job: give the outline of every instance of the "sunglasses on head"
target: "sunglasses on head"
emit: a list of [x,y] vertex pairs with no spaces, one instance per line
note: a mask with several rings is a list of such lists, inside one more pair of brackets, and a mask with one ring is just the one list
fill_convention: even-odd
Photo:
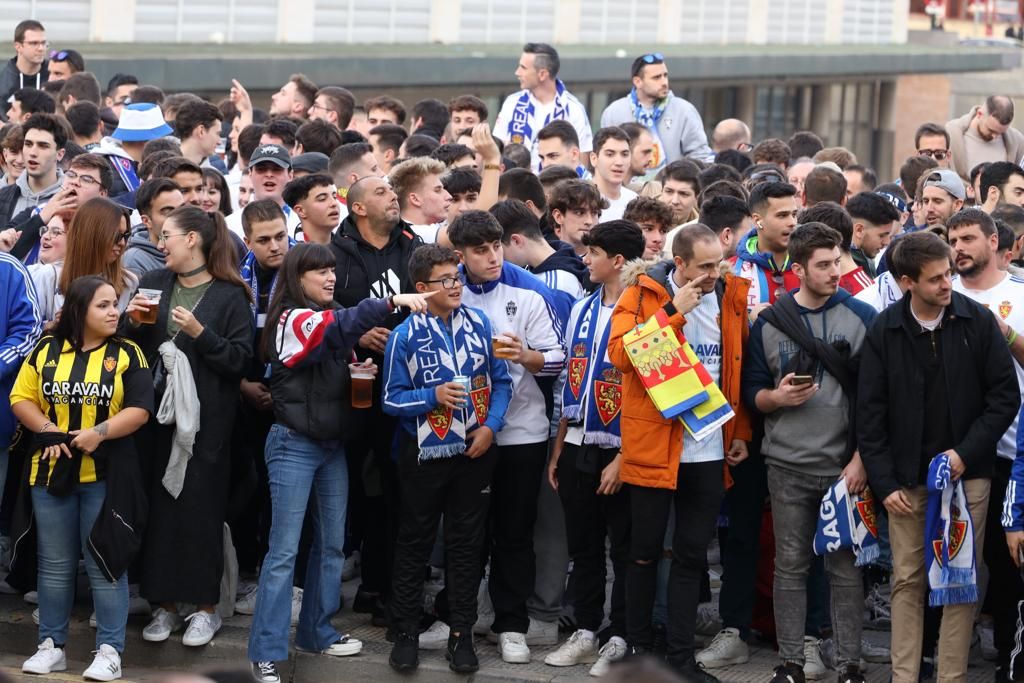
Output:
[[68,52],[63,50],[61,51],[51,51],[48,59],[55,61],[64,61],[68,56]]
[[634,76],[638,75],[645,65],[659,64],[664,62],[664,56],[660,53],[648,53],[638,58],[634,63]]

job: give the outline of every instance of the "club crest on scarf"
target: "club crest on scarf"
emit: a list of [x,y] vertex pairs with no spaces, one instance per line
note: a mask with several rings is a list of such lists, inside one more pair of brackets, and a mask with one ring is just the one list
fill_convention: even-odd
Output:
[[452,426],[452,409],[444,406],[438,406],[427,414],[427,420],[431,429],[438,439],[444,440],[447,436]]
[[[952,561],[958,556],[962,548],[967,529],[967,522],[962,520],[959,508],[955,503],[950,506],[950,517],[949,552],[948,560]],[[933,539],[932,546],[936,561],[940,567],[945,565],[943,554],[943,539]]]
[[925,521],[925,544],[933,550],[926,555],[926,568],[930,591],[928,597],[929,605],[934,606],[976,602],[978,598],[976,567],[976,552],[974,544],[974,530],[964,485],[961,480],[953,480],[948,453],[941,453],[934,457],[929,465],[926,482],[928,494]]
[[814,553],[819,556],[845,549],[853,551],[855,558],[855,566],[863,566],[875,561],[879,555],[876,518],[874,508],[874,501],[869,490],[865,490],[862,494],[853,494],[848,490],[845,478],[840,478],[826,492],[821,501],[818,522],[813,544]]
[[470,393],[470,397],[475,414],[476,412],[477,423],[483,425],[487,418],[490,399],[490,388],[486,375],[477,375],[473,377],[471,384],[473,389]]
[[605,426],[609,425],[620,412],[622,399],[622,373],[614,367],[605,369],[602,373],[602,379],[595,381],[594,385],[596,394],[594,398],[598,415]]
[[576,343],[572,349],[572,356],[569,361],[568,366],[568,375],[567,380],[574,397],[579,400],[586,374],[586,370],[588,363],[587,353],[588,353],[586,344],[582,343]]

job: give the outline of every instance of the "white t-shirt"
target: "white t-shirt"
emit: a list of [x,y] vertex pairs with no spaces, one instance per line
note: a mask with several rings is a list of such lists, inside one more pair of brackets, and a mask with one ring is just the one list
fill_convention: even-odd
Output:
[[634,192],[623,185],[620,190],[620,196],[616,199],[612,199],[608,197],[603,197],[609,202],[609,207],[601,212],[600,220],[603,222],[621,219],[627,206],[630,201],[638,196],[636,192]]
[[[972,290],[965,287],[962,278],[956,277],[953,281],[953,290],[961,293],[989,309],[1007,325],[1018,332],[1024,331],[1024,280],[1007,273],[1000,283],[987,290]],[[997,450],[998,456],[1011,460],[1016,457],[1016,440],[1018,421],[1016,417],[1013,423],[998,443]],[[1015,359],[1014,364],[1020,389],[1024,392],[1024,369]]]
[[[720,308],[717,295],[712,292],[701,297],[699,305],[685,316],[686,322],[683,328],[683,333],[692,348],[716,384],[721,384],[722,353],[721,348],[722,336],[720,324]],[[680,462],[685,464],[717,461],[724,459],[724,439],[722,430],[718,429],[701,441],[693,438],[688,431],[684,430],[684,442]],[[673,296],[679,289],[670,273],[669,280]]]
[[437,237],[441,229],[447,223],[443,221],[438,223],[426,225],[420,224],[409,224],[412,231],[420,237],[425,244],[432,244],[437,242]]
[[863,289],[854,296],[854,298],[870,305],[878,312],[885,310],[889,305],[902,300],[903,294],[891,272],[887,271],[878,276],[872,285]]

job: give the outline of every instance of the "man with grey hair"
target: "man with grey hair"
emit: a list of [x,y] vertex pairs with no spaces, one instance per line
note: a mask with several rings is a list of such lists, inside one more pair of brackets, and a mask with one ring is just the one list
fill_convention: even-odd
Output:
[[1011,126],[1014,116],[1014,104],[1010,97],[1002,95],[991,95],[981,105],[973,107],[967,114],[947,122],[945,128],[949,135],[949,148],[955,170],[961,178],[968,178],[971,169],[980,163],[1002,161],[1020,164],[1024,157],[1024,134]]
[[527,43],[524,47],[515,73],[522,89],[506,98],[497,117],[492,135],[506,143],[522,144],[531,150],[533,171],[539,171],[540,161],[537,145],[537,135],[540,129],[552,121],[562,119],[571,123],[578,133],[580,152],[586,153],[592,150],[592,132],[586,108],[567,89],[564,83],[557,77],[560,66],[559,54],[551,45],[544,43]]

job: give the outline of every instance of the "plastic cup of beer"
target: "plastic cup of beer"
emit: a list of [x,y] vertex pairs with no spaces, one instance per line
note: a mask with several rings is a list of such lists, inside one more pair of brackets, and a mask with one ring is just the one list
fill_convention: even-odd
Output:
[[353,408],[370,408],[372,405],[372,389],[374,376],[373,369],[373,365],[359,364],[349,364],[351,379],[351,404]]
[[499,334],[492,337],[493,351],[495,357],[506,359],[513,357],[514,353],[511,348],[513,343],[510,338],[503,334]]
[[132,311],[131,316],[135,321],[141,324],[155,324],[157,321],[162,291],[155,289],[139,289],[138,293],[146,298],[148,302],[148,308],[145,310],[140,310]]

